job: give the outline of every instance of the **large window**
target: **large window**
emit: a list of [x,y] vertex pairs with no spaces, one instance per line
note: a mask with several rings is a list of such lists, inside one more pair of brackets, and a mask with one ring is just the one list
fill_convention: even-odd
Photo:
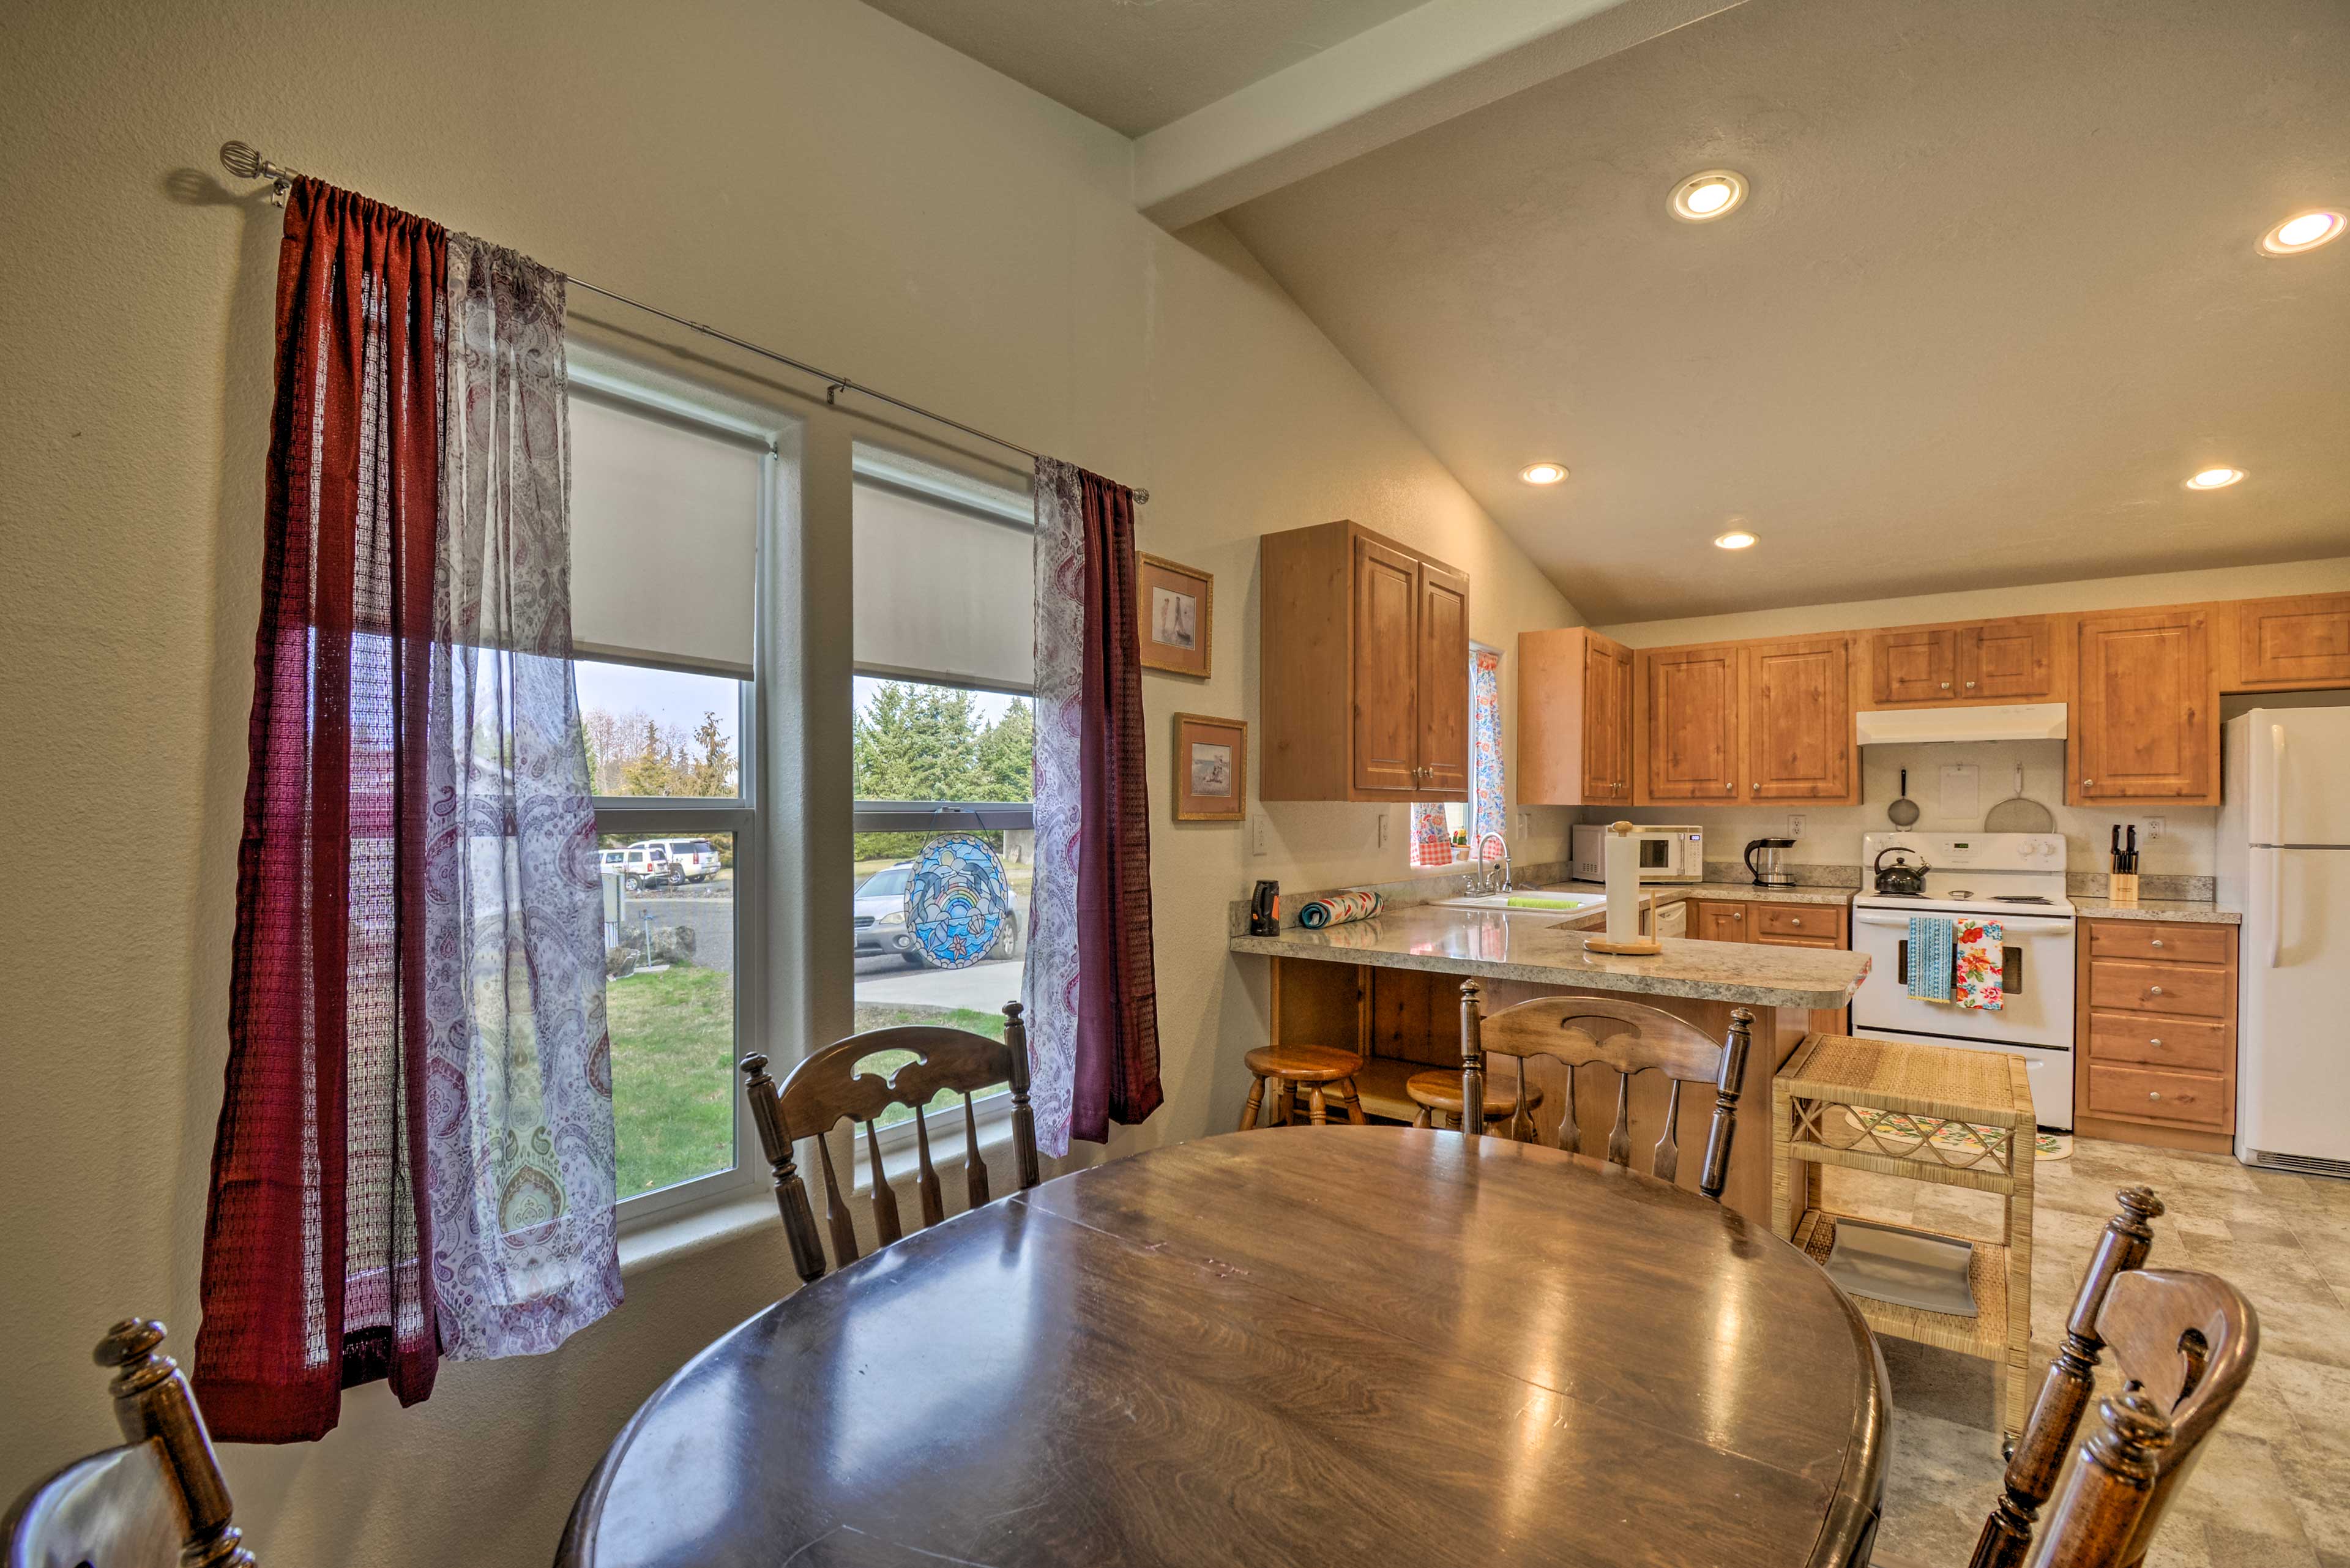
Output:
[[1417,868],[1437,868],[1470,861],[1482,843],[1486,859],[1499,859],[1499,850],[1482,840],[1484,833],[1505,833],[1506,807],[1503,763],[1498,681],[1499,652],[1472,643],[1468,675],[1469,690],[1471,792],[1467,802],[1414,804],[1409,814],[1409,864]]
[[736,1064],[754,981],[741,961],[755,950],[760,797],[750,760],[756,755],[754,649],[755,562],[775,462],[767,438],[670,396],[575,367],[572,403],[574,670],[596,809],[604,911],[619,1194],[624,1203],[659,1208],[743,1178],[744,1138]]
[[[1002,1037],[1003,1003],[1018,998],[1034,861],[1032,783],[1033,516],[1026,497],[889,454],[859,449],[855,489],[854,893],[847,933],[854,945],[856,1029],[935,1023]],[[868,1070],[888,1072],[898,1063],[876,1060]]]

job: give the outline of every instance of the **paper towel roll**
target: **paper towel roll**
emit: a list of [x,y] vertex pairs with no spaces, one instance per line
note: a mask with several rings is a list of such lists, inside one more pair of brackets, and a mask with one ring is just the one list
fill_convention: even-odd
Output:
[[1640,889],[1637,845],[1632,836],[1633,825],[1627,820],[1611,824],[1607,832],[1604,853],[1604,870],[1607,916],[1604,933],[1610,941],[1635,941],[1640,938]]

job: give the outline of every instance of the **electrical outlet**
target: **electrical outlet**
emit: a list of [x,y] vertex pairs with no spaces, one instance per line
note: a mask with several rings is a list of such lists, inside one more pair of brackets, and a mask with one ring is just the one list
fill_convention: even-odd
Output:
[[1517,829],[1517,836],[1523,841],[1531,837],[1531,813],[1523,810],[1516,815]]
[[2158,839],[2163,836],[2165,830],[2165,818],[2158,816],[2152,816],[2147,819],[2146,836],[2150,840]]
[[1789,831],[1788,836],[1794,838],[1800,838],[1804,836],[1806,820],[1805,815],[1799,814],[1791,814],[1788,819]]
[[1377,815],[1377,847],[1384,848],[1388,846],[1389,835],[1389,811],[1383,807]]
[[1260,812],[1253,815],[1250,820],[1250,850],[1253,857],[1263,857],[1267,852],[1267,823],[1263,814]]

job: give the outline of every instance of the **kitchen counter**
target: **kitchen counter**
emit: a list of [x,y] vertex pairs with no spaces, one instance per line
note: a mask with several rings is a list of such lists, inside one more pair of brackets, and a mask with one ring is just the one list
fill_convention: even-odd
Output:
[[1420,905],[1388,909],[1373,919],[1314,930],[1286,927],[1277,937],[1234,936],[1229,949],[1238,953],[1496,979],[1634,995],[1676,997],[1755,1006],[1827,1011],[1845,1006],[1870,969],[1868,959],[1849,951],[1666,939],[1659,956],[1637,957],[1589,951],[1586,933],[1569,928],[1591,919],[1562,920],[1557,911],[1467,910]]
[[1851,888],[1800,887],[1773,888],[1743,884],[1678,884],[1672,889],[1686,898],[1713,901],[1749,901],[1830,906],[1846,906],[1858,889]]
[[2133,906],[2116,906],[2106,898],[2076,896],[2071,898],[2080,919],[2123,919],[2241,925],[2243,919],[2241,911],[2222,908],[2211,903],[2168,900],[2144,900]]

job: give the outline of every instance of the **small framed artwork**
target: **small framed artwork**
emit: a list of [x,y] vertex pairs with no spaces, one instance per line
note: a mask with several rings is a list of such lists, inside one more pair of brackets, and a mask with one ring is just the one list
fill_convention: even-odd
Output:
[[1239,821],[1244,817],[1247,769],[1247,726],[1245,721],[1181,713],[1175,715],[1175,818],[1179,821]]
[[1138,602],[1140,662],[1146,668],[1205,679],[1211,674],[1213,576],[1157,556],[1139,553]]

